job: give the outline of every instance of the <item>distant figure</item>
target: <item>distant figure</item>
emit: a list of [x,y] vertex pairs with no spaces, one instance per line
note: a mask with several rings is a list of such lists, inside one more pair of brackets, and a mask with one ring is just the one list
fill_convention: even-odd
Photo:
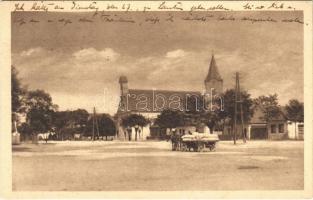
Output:
[[141,138],[143,138],[143,135],[141,135],[141,129],[138,129],[139,140]]
[[179,133],[178,135],[176,131],[174,131],[171,135],[171,139],[170,137],[172,145],[172,150],[175,151],[179,150],[179,140],[180,138]]
[[132,135],[132,130],[129,126],[127,129],[128,137],[129,141],[131,141]]

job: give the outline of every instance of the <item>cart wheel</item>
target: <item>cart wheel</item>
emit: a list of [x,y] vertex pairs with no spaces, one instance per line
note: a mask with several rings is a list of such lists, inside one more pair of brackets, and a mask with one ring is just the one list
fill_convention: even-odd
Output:
[[211,150],[209,151],[215,151],[215,144],[211,144],[209,149]]
[[196,152],[200,152],[201,150],[201,145],[197,145],[196,148]]
[[172,145],[172,151],[176,151],[176,146],[174,142]]
[[202,150],[202,143],[200,141],[198,144],[198,152],[201,152]]
[[213,147],[213,151],[216,151],[216,143],[214,143]]

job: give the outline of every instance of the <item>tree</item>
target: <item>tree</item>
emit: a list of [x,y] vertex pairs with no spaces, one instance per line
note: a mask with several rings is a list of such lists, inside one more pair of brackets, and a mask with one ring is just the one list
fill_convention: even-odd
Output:
[[211,135],[212,134],[213,134],[214,129],[216,125],[220,120],[218,113],[219,112],[210,111],[212,112],[207,111],[209,112],[204,112],[201,117],[202,117],[202,121],[209,127]]
[[[123,118],[122,119],[122,126],[126,128],[129,127],[134,127],[135,129],[135,140],[137,140],[138,130],[139,132],[139,127],[141,127],[141,129],[149,123],[149,120],[147,119],[143,116],[139,114],[131,114]],[[131,131],[129,131],[129,140],[131,140]]]
[[30,91],[27,93],[26,102],[26,114],[27,112],[26,118],[33,132],[33,139],[39,133],[43,133],[51,130],[52,126],[52,121],[53,113],[58,108],[54,105],[53,105],[51,96],[49,94],[42,90],[33,90],[35,91]]
[[30,136],[31,136],[31,135],[33,131],[29,124],[25,123],[23,123],[19,126],[18,127],[18,132],[22,134],[21,135],[24,141],[25,140]]
[[76,109],[78,110],[71,111],[71,119],[70,119],[75,127],[76,126],[77,126],[82,128],[86,126],[88,120],[89,114],[85,109]]
[[220,112],[223,112],[223,98],[209,98],[206,96],[200,96],[202,97],[196,96],[198,97],[194,97],[187,99],[187,108],[185,115],[185,122],[188,123],[195,125],[200,123],[199,122],[203,123],[209,127],[210,129],[210,133],[212,134],[215,127],[219,122],[221,118],[220,117]]
[[105,136],[107,141],[107,136],[114,136],[116,133],[116,128],[114,120],[113,120],[109,114],[102,114],[99,119],[99,123],[98,121],[99,127],[99,131],[101,136]]
[[285,108],[286,108],[286,116],[288,120],[295,122],[303,122],[304,120],[304,104],[295,99],[291,99],[288,103]]
[[64,136],[63,134],[65,129],[68,127],[70,119],[69,118],[69,111],[56,111],[58,112],[54,112],[53,114],[52,121],[54,130],[55,129],[58,139],[64,140]]
[[69,133],[70,135],[73,133],[80,132],[78,133],[83,133],[87,124],[89,114],[86,110],[82,109],[78,109],[73,111],[66,110],[68,111],[60,111],[54,112],[53,117],[53,126],[56,131],[58,138],[62,138],[62,141],[65,133]]
[[255,104],[255,105],[259,107],[263,113],[263,116],[260,118],[263,120],[267,122],[269,122],[271,121],[278,116],[281,112],[278,102],[278,98],[277,94],[272,94],[274,95],[263,96],[265,95],[260,96],[254,100]]
[[18,78],[18,73],[17,69],[13,66],[11,66],[11,95],[12,113],[12,122],[14,121],[18,121],[18,119],[17,114],[21,112],[22,110],[23,101],[23,97],[25,94],[25,90],[22,86],[20,81]]
[[[218,115],[221,120],[225,122],[226,120],[229,121],[230,125],[233,126],[235,117],[235,90],[233,89],[228,89],[230,90],[226,90],[223,94],[224,105],[223,106],[223,111],[219,112]],[[254,113],[253,106],[253,101],[250,96],[250,94],[245,91],[240,91],[242,103],[243,116],[243,120],[245,124],[246,123],[249,122]],[[237,119],[240,119],[240,112],[238,112]]]
[[[263,116],[260,117],[260,119],[265,121],[267,124],[271,121],[277,117],[281,114],[281,111],[278,102],[278,98],[277,94],[275,94],[266,96],[264,95],[260,96],[254,100],[255,105],[262,111],[263,115]],[[269,128],[267,125],[267,133],[269,132]]]
[[169,128],[171,132],[172,130],[172,129],[177,127],[182,126],[185,124],[184,115],[181,111],[166,109],[167,110],[163,110],[159,116],[158,114],[158,116],[155,123],[162,128]]
[[87,122],[87,124],[85,130],[85,134],[90,136],[92,132],[92,131],[96,131],[96,127],[95,129],[93,128],[97,125],[99,130],[99,136],[105,136],[107,141],[107,136],[114,136],[116,133],[116,128],[115,123],[111,116],[108,114],[101,114],[95,116],[96,122],[97,124],[94,124],[94,116],[90,117]]

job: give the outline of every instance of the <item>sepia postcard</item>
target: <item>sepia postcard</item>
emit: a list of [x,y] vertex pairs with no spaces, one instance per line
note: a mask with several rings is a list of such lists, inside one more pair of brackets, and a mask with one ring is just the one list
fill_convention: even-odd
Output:
[[0,152],[1,198],[192,198],[312,198],[313,179],[312,155],[312,1],[44,1],[0,1],[0,51],[1,81]]

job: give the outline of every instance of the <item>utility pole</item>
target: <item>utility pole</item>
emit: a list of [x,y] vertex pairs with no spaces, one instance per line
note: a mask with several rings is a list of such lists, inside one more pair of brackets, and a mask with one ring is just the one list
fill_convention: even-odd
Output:
[[235,92],[235,104],[234,119],[233,134],[234,145],[235,144],[236,144],[237,137],[236,133],[237,131],[237,107],[238,95],[237,95],[239,78],[239,74],[240,73],[236,72],[236,77]]
[[238,102],[240,105],[240,111],[241,127],[241,131],[244,144],[245,142],[246,144],[246,136],[244,130],[244,126],[243,111],[243,102],[241,96],[240,87],[239,78],[239,74],[238,76],[237,84],[238,86],[238,92],[239,98]]
[[96,110],[94,106],[93,113],[93,134],[92,139],[94,142],[95,138],[95,127],[97,130],[97,134],[99,140],[100,133],[99,135],[99,129],[98,122],[96,118]]
[[239,78],[239,74],[240,73],[236,72],[236,78],[235,95],[235,106],[234,121],[233,136],[234,140],[234,144],[236,144],[237,136],[237,126],[238,108],[238,103],[240,107],[240,112],[241,128],[241,132],[244,144],[245,142],[246,144],[246,136],[244,132],[244,128],[243,113],[243,102],[241,96],[240,87]]
[[93,113],[93,134],[92,139],[94,142],[95,138],[95,108],[94,106]]

